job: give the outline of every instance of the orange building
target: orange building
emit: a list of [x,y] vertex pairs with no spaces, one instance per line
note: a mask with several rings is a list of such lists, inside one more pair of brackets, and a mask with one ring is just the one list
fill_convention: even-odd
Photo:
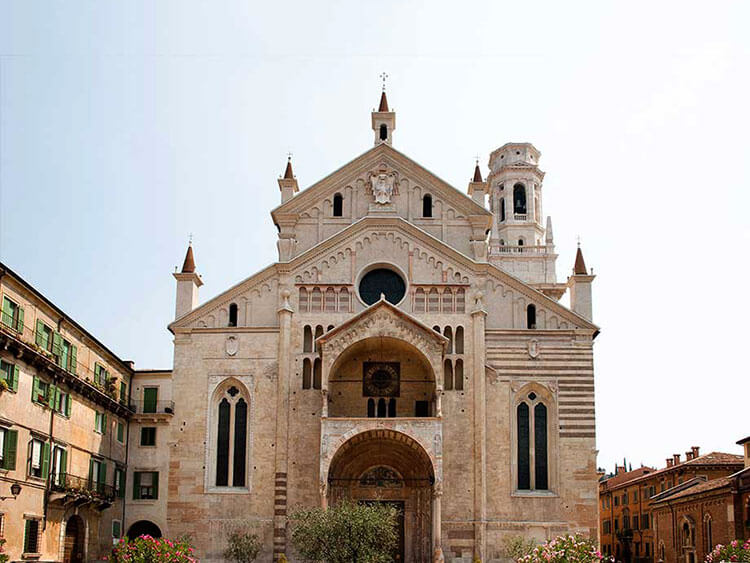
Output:
[[679,453],[666,460],[666,467],[659,469],[643,467],[627,472],[625,467],[617,467],[614,475],[600,480],[599,488],[600,506],[600,539],[602,552],[606,555],[612,555],[619,561],[630,563],[655,561],[655,533],[652,512],[653,497],[695,478],[701,478],[707,481],[729,476],[743,469],[743,456],[714,452],[701,456],[697,446],[686,452],[684,462]]

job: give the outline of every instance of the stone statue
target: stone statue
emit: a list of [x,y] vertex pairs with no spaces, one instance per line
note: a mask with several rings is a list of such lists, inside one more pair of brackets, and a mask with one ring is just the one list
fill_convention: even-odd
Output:
[[444,557],[442,549],[438,546],[435,550],[434,552],[433,563],[444,563]]
[[376,203],[385,205],[391,202],[391,198],[394,192],[394,180],[393,176],[382,172],[375,174],[371,174],[370,179],[372,187],[372,192]]

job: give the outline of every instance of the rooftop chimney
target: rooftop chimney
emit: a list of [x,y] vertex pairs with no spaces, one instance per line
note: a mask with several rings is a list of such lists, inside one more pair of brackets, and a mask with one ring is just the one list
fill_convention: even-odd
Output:
[[680,454],[673,454],[674,464],[674,465],[678,465],[680,462]]
[[666,458],[666,468],[673,467],[674,463],[673,459],[671,458]]
[[689,461],[693,459],[693,456],[692,451],[687,451],[686,453],[685,451],[686,461]]
[[697,446],[693,446],[692,448],[691,446],[692,454],[694,459],[699,457],[699,449],[701,449]]

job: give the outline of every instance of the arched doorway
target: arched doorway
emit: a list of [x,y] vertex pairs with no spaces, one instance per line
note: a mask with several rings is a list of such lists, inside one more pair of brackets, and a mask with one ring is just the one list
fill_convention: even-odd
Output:
[[78,515],[73,515],[66,521],[64,544],[64,554],[63,559],[64,563],[83,563],[85,559],[85,524],[82,518]]
[[348,498],[362,502],[384,502],[400,508],[401,514],[398,524],[399,543],[393,561],[409,563],[432,561],[432,540],[433,490],[435,475],[430,457],[415,440],[403,433],[388,429],[377,429],[363,432],[352,437],[337,450],[331,462],[328,474],[328,504],[335,504],[339,499]]
[[143,535],[147,535],[156,538],[160,538],[162,535],[160,528],[152,522],[146,520],[142,520],[136,522],[130,526],[127,535],[128,538],[136,538]]

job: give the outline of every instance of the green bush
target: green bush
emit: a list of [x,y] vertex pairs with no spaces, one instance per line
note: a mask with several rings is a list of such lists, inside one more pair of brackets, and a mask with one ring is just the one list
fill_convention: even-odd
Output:
[[515,561],[532,553],[537,544],[537,542],[532,539],[526,539],[524,536],[518,535],[505,537],[502,542],[502,555]]
[[396,525],[398,513],[394,507],[379,503],[360,504],[349,500],[344,500],[326,510],[320,508],[299,510],[290,517],[293,524],[291,540],[295,548],[305,559],[330,563],[386,563],[391,561],[397,540]]
[[5,553],[5,549],[4,547],[6,543],[5,539],[0,538],[0,563],[7,563],[9,560],[9,556]]
[[257,534],[246,532],[234,531],[228,534],[228,546],[224,553],[224,558],[235,563],[250,563],[255,560],[261,548],[260,540]]

